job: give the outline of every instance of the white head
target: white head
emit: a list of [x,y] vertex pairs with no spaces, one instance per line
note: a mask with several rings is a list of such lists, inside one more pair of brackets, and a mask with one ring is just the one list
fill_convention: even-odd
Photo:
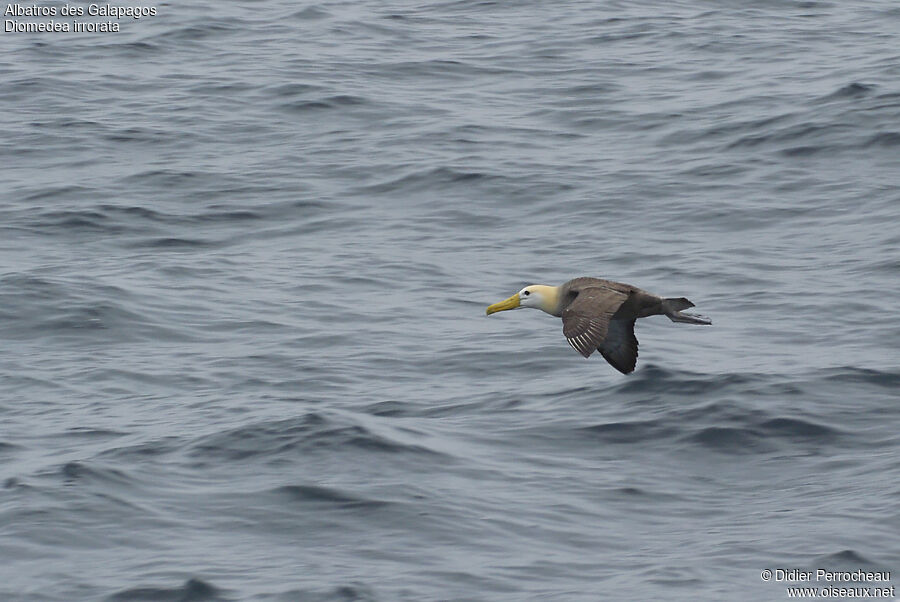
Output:
[[556,311],[558,302],[558,287],[542,285],[531,285],[523,288],[519,292],[507,299],[492,305],[487,308],[486,313],[489,315],[496,312],[527,307],[540,309],[548,313],[552,314]]

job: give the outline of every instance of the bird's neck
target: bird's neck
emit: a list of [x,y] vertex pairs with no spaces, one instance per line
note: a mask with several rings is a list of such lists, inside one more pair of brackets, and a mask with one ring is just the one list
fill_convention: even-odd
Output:
[[538,285],[531,287],[540,294],[541,302],[539,309],[549,314],[558,316],[559,314],[560,287],[556,286]]

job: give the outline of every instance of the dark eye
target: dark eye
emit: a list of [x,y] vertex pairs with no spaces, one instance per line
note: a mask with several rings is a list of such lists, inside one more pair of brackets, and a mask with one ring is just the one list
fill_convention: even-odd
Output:
[[529,294],[530,296],[530,291],[524,291],[524,295],[528,296]]

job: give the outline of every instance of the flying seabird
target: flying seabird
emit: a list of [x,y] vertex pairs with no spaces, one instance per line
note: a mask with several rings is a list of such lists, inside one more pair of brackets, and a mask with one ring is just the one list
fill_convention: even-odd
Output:
[[490,305],[486,311],[487,315],[502,311],[525,307],[538,308],[549,314],[562,318],[564,335],[571,346],[587,359],[596,349],[615,368],[624,374],[634,371],[638,354],[638,342],[634,334],[635,319],[656,315],[665,315],[675,322],[706,325],[711,325],[711,320],[702,316],[681,312],[695,305],[686,298],[664,298],[627,284],[590,277],[579,277],[558,286],[536,285],[527,286],[506,300]]

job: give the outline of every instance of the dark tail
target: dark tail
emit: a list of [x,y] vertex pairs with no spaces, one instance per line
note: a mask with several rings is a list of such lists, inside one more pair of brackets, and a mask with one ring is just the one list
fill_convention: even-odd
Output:
[[710,325],[713,323],[708,318],[699,315],[682,313],[682,310],[694,307],[694,304],[687,299],[683,298],[666,298],[663,302],[663,313],[667,316],[674,322],[679,322],[703,325]]

